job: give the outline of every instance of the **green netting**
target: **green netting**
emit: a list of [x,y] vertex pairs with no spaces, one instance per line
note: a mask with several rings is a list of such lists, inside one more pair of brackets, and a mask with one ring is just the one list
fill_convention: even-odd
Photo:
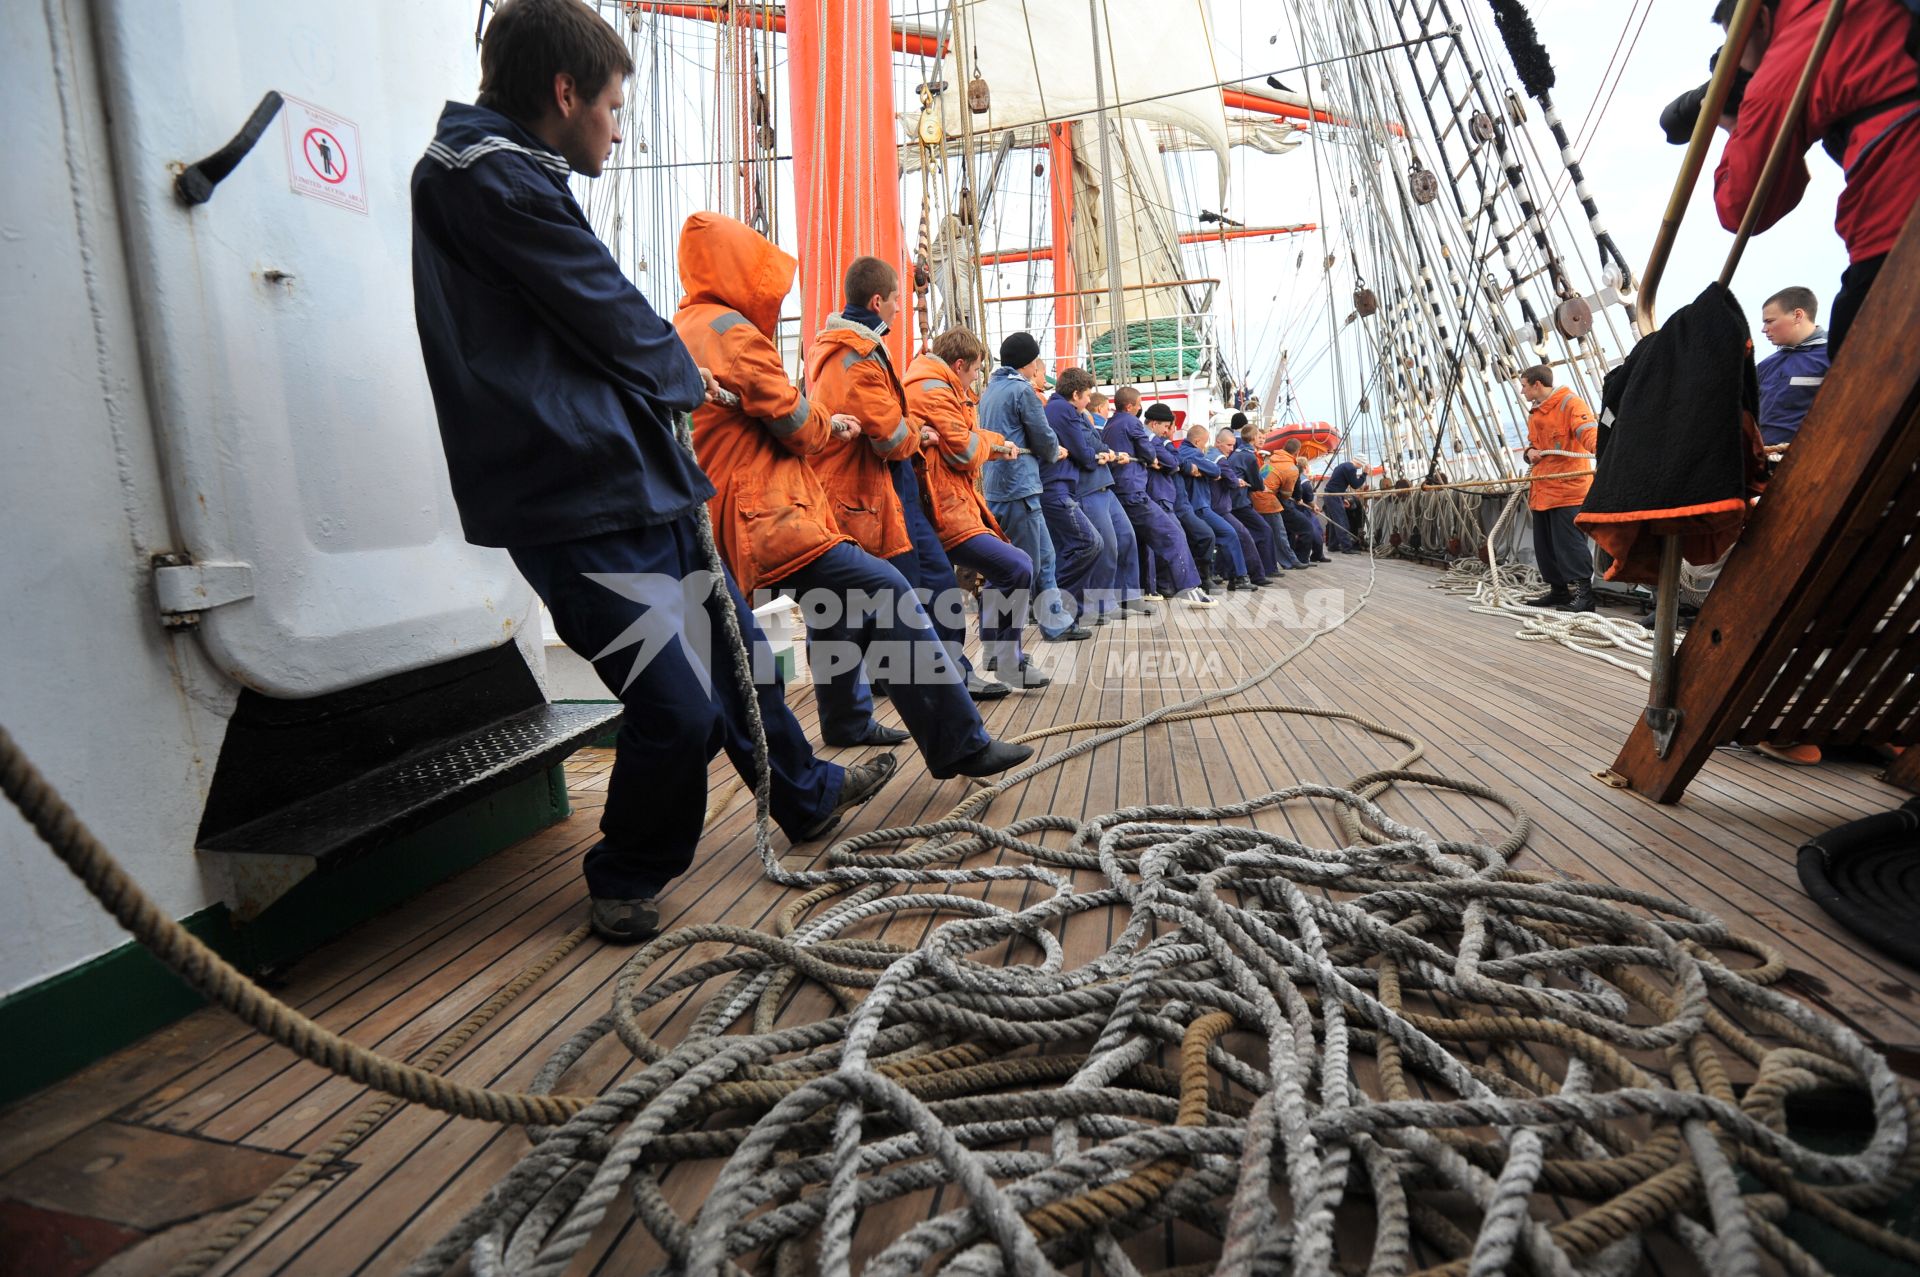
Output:
[[[1197,331],[1179,319],[1169,318],[1129,323],[1124,328],[1128,365],[1128,380],[1135,382],[1178,379],[1195,373],[1201,364],[1202,344]],[[1099,383],[1109,383],[1114,379],[1113,335],[1111,329],[1092,342],[1088,369]]]

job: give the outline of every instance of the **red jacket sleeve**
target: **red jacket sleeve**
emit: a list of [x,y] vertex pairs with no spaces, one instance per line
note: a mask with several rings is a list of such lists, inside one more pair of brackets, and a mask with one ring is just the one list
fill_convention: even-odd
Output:
[[[1795,19],[1777,29],[1744,94],[1715,175],[1715,204],[1720,222],[1728,231],[1737,231],[1754,194],[1769,151],[1792,98],[1826,6],[1820,5],[1801,11]],[[1811,112],[1803,114],[1795,136],[1789,140],[1789,152],[1754,229],[1756,233],[1768,229],[1799,203],[1810,178],[1804,155],[1814,140],[1808,130]],[[1821,70],[1822,79],[1834,72],[1829,65]]]

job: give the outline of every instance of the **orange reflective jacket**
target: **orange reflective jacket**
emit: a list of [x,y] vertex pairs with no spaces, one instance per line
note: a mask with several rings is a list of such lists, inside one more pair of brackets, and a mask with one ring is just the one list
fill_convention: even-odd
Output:
[[894,558],[911,550],[911,542],[887,462],[911,458],[919,449],[918,430],[907,418],[905,391],[879,334],[838,314],[828,319],[806,355],[808,386],[819,405],[833,414],[850,414],[861,421],[862,437],[832,441],[809,461],[830,495],[835,522],[868,552],[882,558]]
[[[1555,388],[1547,399],[1532,409],[1528,421],[1529,446],[1537,449],[1592,453],[1597,439],[1597,425],[1592,411],[1565,386]],[[1530,487],[1529,508],[1540,511],[1582,504],[1592,484],[1591,473],[1595,465],[1592,456],[1576,457],[1541,455],[1533,465],[1531,473],[1537,479]],[[1540,478],[1560,474],[1575,474],[1570,479]]]
[[1249,492],[1252,509],[1263,515],[1282,513],[1282,504],[1277,494],[1279,481],[1278,464],[1285,453],[1273,453],[1260,467],[1261,486]]
[[831,442],[830,413],[801,395],[789,379],[773,341],[779,310],[797,272],[797,261],[740,221],[703,211],[687,219],[679,242],[678,264],[687,292],[673,321],[698,366],[709,369],[721,385],[741,398],[738,407],[705,404],[693,413],[695,452],[718,492],[708,503],[717,545],[743,592],[777,582],[850,538],[837,527],[826,490],[804,459]]
[[917,357],[908,370],[906,386],[909,417],[930,426],[939,438],[923,447],[923,491],[928,499],[935,528],[945,549],[982,534],[1003,536],[980,491],[979,476],[993,448],[1006,441],[1001,434],[978,428],[974,397],[944,360],[928,352]]

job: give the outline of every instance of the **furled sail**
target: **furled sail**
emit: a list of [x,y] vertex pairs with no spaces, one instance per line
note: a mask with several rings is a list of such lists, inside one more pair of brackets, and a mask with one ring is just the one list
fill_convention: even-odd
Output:
[[1100,0],[1097,21],[1085,6],[1056,0],[973,0],[958,8],[959,22],[939,75],[952,87],[938,99],[946,135],[960,137],[967,96],[957,57],[964,52],[968,70],[986,78],[991,88],[991,110],[972,119],[974,131],[995,131],[1048,121],[1092,117],[1098,109],[1093,63],[1096,28],[1100,39],[1107,106],[1120,105],[1125,116],[1183,130],[1216,152],[1223,191],[1232,139],[1221,95],[1204,0]]

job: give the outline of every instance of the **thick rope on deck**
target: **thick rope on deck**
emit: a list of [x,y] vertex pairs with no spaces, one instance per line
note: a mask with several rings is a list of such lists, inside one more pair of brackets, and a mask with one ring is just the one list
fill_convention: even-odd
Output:
[[1391,510],[1399,525],[1410,523],[1422,532],[1422,544],[1446,546],[1482,541],[1481,558],[1456,557],[1433,588],[1470,599],[1473,612],[1515,619],[1520,625],[1514,636],[1522,641],[1554,643],[1649,679],[1654,641],[1651,631],[1637,622],[1596,612],[1570,613],[1527,605],[1523,600],[1544,593],[1549,588],[1534,566],[1500,562],[1494,549],[1503,531],[1525,504],[1526,487],[1515,488],[1490,530],[1480,531],[1477,498],[1450,491],[1398,490],[1407,500],[1374,503],[1369,513],[1377,518]]
[[[1769,1254],[1794,1273],[1820,1270],[1779,1226],[1791,1209],[1912,1263],[1920,1249],[1872,1217],[1920,1176],[1914,1105],[1884,1061],[1856,1033],[1769,986],[1786,971],[1781,958],[1683,901],[1515,870],[1530,823],[1490,788],[1409,770],[1422,751],[1412,736],[1334,710],[1208,703],[1246,694],[1330,631],[1319,631],[1240,684],[1124,722],[1051,727],[1083,738],[973,794],[944,819],[847,838],[808,871],[787,870],[772,854],[764,735],[757,720],[756,843],[765,876],[802,892],[770,932],[712,924],[660,935],[622,967],[609,1013],[559,1047],[524,1094],[464,1087],[349,1044],[253,987],[151,905],[1,732],[0,786],[110,910],[200,989],[308,1058],[409,1100],[532,1127],[529,1154],[408,1271],[561,1275],[623,1198],[680,1273],[851,1271],[858,1221],[873,1206],[939,1187],[944,1212],[895,1236],[862,1239],[866,1273],[1042,1274],[1089,1257],[1105,1272],[1135,1274],[1168,1220],[1215,1239],[1209,1270],[1398,1273],[1439,1260],[1441,1272],[1631,1272],[1653,1233],[1673,1238],[1712,1273],[1757,1272]],[[981,818],[1006,789],[1109,742],[1194,716],[1274,712],[1346,721],[1407,746],[1391,765],[1341,786],[1299,783],[1236,802],[1138,806],[1092,816],[1039,815],[996,827]],[[1373,801],[1388,786],[1444,788],[1507,811],[1505,835],[1448,841],[1394,819]],[[1825,1086],[1862,1096],[1872,1129],[1854,1152],[1822,1153],[1789,1135],[1788,1100]],[[634,1058],[633,1071],[592,1100],[555,1094],[591,1049],[612,1037]],[[658,1182],[666,1166],[717,1159],[719,1175],[690,1218],[671,1210]],[[907,913],[939,920],[909,952],[858,932]],[[1106,919],[1104,947],[1068,957],[1064,926],[1089,914]],[[1307,808],[1331,812],[1345,841],[1323,848],[1279,828],[1317,827]],[[964,890],[1002,880],[1025,884],[1027,904],[1006,908]],[[740,679],[751,677],[733,608],[721,607]],[[838,1012],[809,1014],[806,985],[822,990]],[[1730,1080],[1742,1061],[1757,1079],[1740,1095]],[[669,971],[696,946],[712,955]]]

